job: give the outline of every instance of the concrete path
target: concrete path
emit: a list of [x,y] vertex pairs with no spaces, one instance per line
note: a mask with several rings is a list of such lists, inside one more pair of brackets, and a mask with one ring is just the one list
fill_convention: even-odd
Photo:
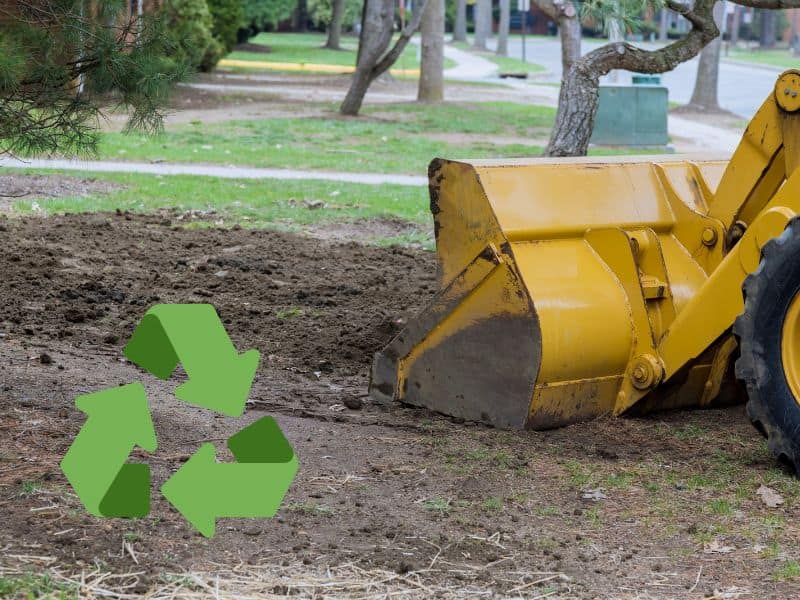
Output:
[[450,59],[457,63],[455,66],[445,70],[444,75],[446,79],[468,81],[485,80],[491,78],[498,78],[498,68],[496,64],[485,58],[473,53],[458,49],[450,44],[446,44],[444,50],[445,57]]
[[23,169],[51,169],[90,172],[138,173],[160,175],[187,175],[237,179],[322,180],[373,185],[391,184],[406,186],[426,186],[428,181],[426,177],[396,174],[356,173],[239,167],[215,165],[189,164],[146,163],[111,161],[94,161],[51,159],[19,159],[0,157],[0,167]]

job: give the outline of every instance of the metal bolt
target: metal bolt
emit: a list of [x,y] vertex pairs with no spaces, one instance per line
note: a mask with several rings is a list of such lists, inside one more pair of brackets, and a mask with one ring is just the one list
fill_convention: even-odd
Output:
[[790,94],[790,90],[787,86],[784,90],[784,94],[787,95],[789,95]]
[[796,91],[792,91],[791,96],[793,97],[791,98],[796,98],[798,94]]
[[703,244],[708,247],[713,247],[716,243],[718,239],[718,235],[716,230],[711,227],[706,227],[703,231],[701,235],[701,239]]

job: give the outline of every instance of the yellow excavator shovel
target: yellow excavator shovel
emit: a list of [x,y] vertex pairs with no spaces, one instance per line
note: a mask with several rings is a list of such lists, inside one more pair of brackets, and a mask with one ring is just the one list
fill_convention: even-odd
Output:
[[671,157],[473,161],[434,160],[429,169],[431,209],[434,218],[440,289],[430,304],[375,357],[369,392],[379,402],[397,401],[504,428],[551,428],[602,415],[690,406],[735,399],[737,389],[747,387],[749,416],[769,439],[773,451],[797,465],[800,458],[800,274],[800,222],[792,221],[800,210],[800,71],[790,70],[779,76],[775,89],[755,115],[730,161]]

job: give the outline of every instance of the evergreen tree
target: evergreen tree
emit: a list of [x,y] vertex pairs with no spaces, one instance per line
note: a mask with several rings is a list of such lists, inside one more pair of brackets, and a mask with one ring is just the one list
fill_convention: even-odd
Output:
[[71,153],[92,151],[97,144],[96,127],[101,105],[111,100],[131,112],[127,128],[157,132],[162,126],[162,109],[174,84],[183,77],[187,69],[182,61],[170,58],[173,48],[158,22],[151,16],[129,16],[127,2],[118,0],[20,0],[0,4],[0,152],[24,155],[59,152]]

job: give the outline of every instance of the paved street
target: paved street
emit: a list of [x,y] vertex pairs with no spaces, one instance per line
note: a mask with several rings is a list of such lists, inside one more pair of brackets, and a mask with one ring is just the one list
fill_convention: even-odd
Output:
[[[722,107],[744,118],[749,118],[753,115],[773,86],[777,75],[781,70],[723,61],[720,66],[719,96]],[[526,49],[528,60],[545,66],[549,72],[544,81],[559,81],[561,76],[561,59],[558,38],[535,38],[526,40]],[[689,101],[693,89],[697,67],[697,58],[681,65],[673,71],[663,76],[663,81],[669,89],[670,101],[684,103]],[[509,55],[516,58],[521,57],[521,42],[519,37],[515,36],[509,40]],[[583,41],[583,52],[587,51],[603,42]],[[494,48],[495,40],[490,40],[490,47]]]

